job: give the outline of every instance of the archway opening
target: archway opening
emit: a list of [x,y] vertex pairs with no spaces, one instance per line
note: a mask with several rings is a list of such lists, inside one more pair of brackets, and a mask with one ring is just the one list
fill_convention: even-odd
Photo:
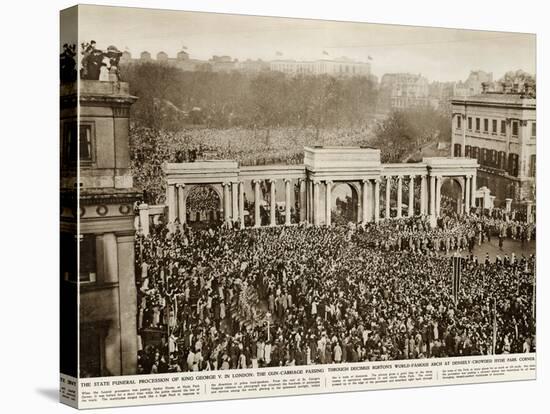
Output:
[[358,194],[356,189],[351,185],[347,183],[337,183],[332,190],[331,196],[331,221],[333,225],[345,225],[351,222],[356,224],[358,220]]
[[463,207],[463,192],[461,183],[457,179],[453,178],[445,178],[442,183],[441,188],[441,204],[440,209],[441,215],[452,215],[455,213],[461,214]]
[[222,209],[220,196],[212,186],[208,185],[197,185],[192,188],[189,193],[186,200],[187,223],[191,226],[201,228],[209,227],[213,225],[218,225],[222,220]]

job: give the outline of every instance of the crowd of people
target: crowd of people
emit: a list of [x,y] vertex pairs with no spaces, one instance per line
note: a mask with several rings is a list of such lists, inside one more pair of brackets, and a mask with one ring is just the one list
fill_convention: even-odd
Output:
[[138,323],[140,343],[138,359],[139,373],[145,373],[254,368],[268,366],[282,366],[527,352],[535,351],[534,284],[534,256],[481,261],[472,254],[466,254],[458,300],[453,299],[451,283],[451,264],[449,256],[440,254],[438,250],[459,250],[505,224],[492,217],[463,216],[442,218],[433,230],[422,217],[388,221],[377,225],[320,227],[307,225],[238,230],[224,227],[198,230],[179,225],[172,232],[164,225],[153,226],[148,236],[138,235],[136,243],[136,267],[138,271]]
[[499,238],[501,249],[503,240],[507,238],[521,241],[523,245],[535,238],[535,224],[509,220],[505,217],[499,218],[474,214],[454,215],[444,216],[439,219],[436,226],[432,228],[426,216],[409,217],[384,221],[378,224],[368,223],[353,235],[362,246],[388,251],[437,252],[444,252],[448,254],[455,251],[467,251],[471,254],[476,245],[480,246],[493,237]]

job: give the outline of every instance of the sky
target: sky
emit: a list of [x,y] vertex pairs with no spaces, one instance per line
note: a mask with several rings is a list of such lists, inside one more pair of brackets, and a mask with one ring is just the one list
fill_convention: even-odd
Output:
[[[95,40],[99,49],[115,44],[120,50],[129,50],[135,58],[145,49],[154,56],[161,50],[173,58],[184,45],[191,58],[207,59],[214,55],[229,55],[240,60],[260,58],[264,60],[285,59],[307,60],[346,57],[356,60],[370,62],[372,73],[380,78],[384,73],[399,72],[420,73],[432,81],[452,81],[465,80],[471,70],[484,70],[493,73],[495,79],[500,78],[506,71],[520,69],[535,74],[536,66],[536,36],[531,34],[361,23],[220,14],[133,8],[122,8],[95,6],[80,6],[79,34],[80,42]],[[67,42],[62,33],[61,43]]]

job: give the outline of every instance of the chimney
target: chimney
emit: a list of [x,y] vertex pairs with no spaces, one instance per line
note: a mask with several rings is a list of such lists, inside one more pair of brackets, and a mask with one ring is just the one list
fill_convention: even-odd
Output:
[[489,82],[483,82],[481,83],[482,89],[482,93],[485,94],[489,92]]

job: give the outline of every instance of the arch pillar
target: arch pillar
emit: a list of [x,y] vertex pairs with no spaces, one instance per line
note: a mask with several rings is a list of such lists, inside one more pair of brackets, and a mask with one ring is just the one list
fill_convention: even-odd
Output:
[[232,182],[231,185],[231,191],[232,209],[231,207],[232,212],[231,217],[233,222],[237,221],[239,218],[239,199],[238,195],[239,189],[238,190],[239,184],[239,182]]
[[431,175],[430,176],[430,180],[429,201],[429,215],[431,216],[435,216],[435,208],[436,200],[435,202],[436,182],[436,177]]
[[325,223],[327,226],[331,226],[331,194],[332,186],[333,182],[331,180],[327,180],[326,182],[325,180]]
[[276,181],[275,179],[271,179],[269,180],[270,186],[270,226],[275,226],[276,224],[276,191],[275,184],[276,186]]
[[440,217],[441,209],[441,190],[443,178],[444,177],[438,176],[436,178],[436,217]]
[[476,198],[477,184],[476,180],[477,178],[475,172],[472,177],[471,184],[471,207],[475,208],[476,206]]
[[314,181],[313,184],[313,224],[315,225],[319,225],[319,186],[320,182],[318,181]]
[[420,214],[422,215],[426,215],[427,205],[427,179],[426,175],[422,175],[421,177],[420,206]]
[[238,208],[239,212],[239,224],[241,229],[245,229],[244,212],[244,185],[245,185],[244,181],[240,181],[238,184],[239,190],[239,204]]
[[304,179],[300,179],[299,182],[300,187],[299,191],[300,197],[299,201],[300,211],[300,219],[299,217],[300,222],[305,222],[307,219],[307,208],[306,195],[307,197],[306,188],[306,180]]
[[223,202],[224,222],[229,222],[231,218],[230,211],[231,207],[231,203],[230,190],[231,183],[227,182],[222,183],[223,189]]
[[400,174],[397,178],[397,212],[396,217],[401,219],[402,215],[402,177]]
[[409,178],[409,184],[408,205],[408,217],[413,217],[414,215],[414,187],[415,175],[410,175]]
[[464,203],[464,212],[465,214],[469,214],[470,210],[470,206],[471,202],[470,197],[471,199],[471,177],[472,176],[468,175],[465,178],[465,189],[464,194],[465,198]]
[[172,224],[175,220],[176,216],[176,198],[175,191],[176,193],[176,188],[175,184],[169,184],[167,187],[167,193],[168,215],[168,222]]
[[290,192],[290,186],[291,180],[287,178],[284,179],[285,187],[285,225],[288,225],[287,226],[291,224],[291,211],[290,206],[291,208],[290,197],[291,199]]
[[254,227],[260,227],[261,225],[260,208],[260,181],[258,180],[253,180],[254,190]]
[[367,205],[368,205],[368,192],[369,180],[362,180],[362,220],[361,220],[364,224],[369,221]]
[[385,219],[389,219],[391,216],[390,204],[391,196],[391,176],[386,176],[386,187],[385,208]]
[[375,223],[378,223],[380,219],[380,179],[376,178],[374,182],[374,219]]
[[185,188],[185,184],[181,183],[177,184],[177,188],[178,210],[178,218],[179,222],[183,225],[186,224],[186,204],[184,194]]

